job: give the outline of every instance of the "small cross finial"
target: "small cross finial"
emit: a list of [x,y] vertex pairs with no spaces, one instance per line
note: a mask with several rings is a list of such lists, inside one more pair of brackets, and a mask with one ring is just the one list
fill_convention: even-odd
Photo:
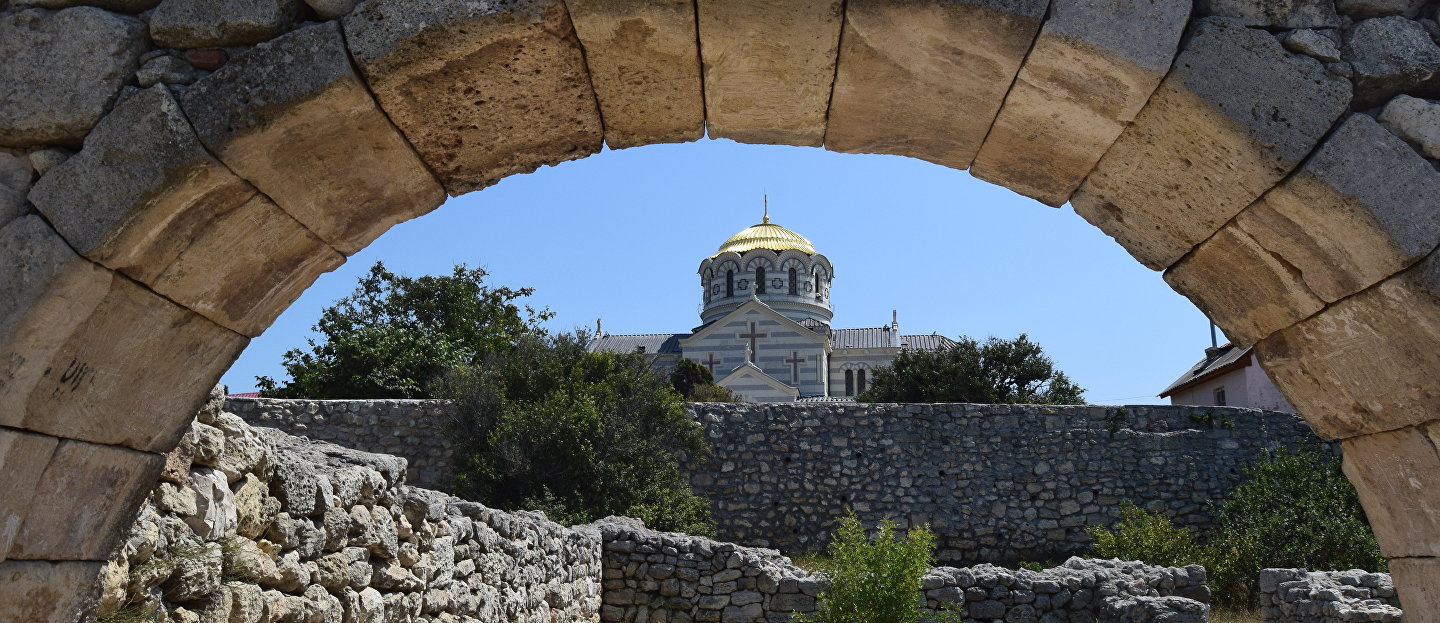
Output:
[[769,224],[770,222],[768,215],[768,194],[762,196],[764,204],[764,211],[763,224]]

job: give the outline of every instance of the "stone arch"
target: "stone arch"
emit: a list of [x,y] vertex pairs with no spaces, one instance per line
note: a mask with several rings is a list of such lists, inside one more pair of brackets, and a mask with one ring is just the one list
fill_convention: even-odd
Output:
[[[91,7],[48,12],[13,1],[0,13],[0,46],[10,46],[0,82],[16,103],[0,113],[6,191],[0,202],[0,458],[0,618],[68,620],[87,609],[85,588],[220,371],[312,280],[395,224],[504,177],[614,147],[711,137],[910,156],[951,166],[1056,206],[1066,201],[1207,312],[1239,343],[1255,345],[1263,366],[1321,436],[1344,440],[1346,472],[1356,484],[1409,611],[1419,620],[1440,618],[1433,578],[1440,577],[1440,385],[1440,215],[1416,199],[1438,196],[1427,104],[1402,95],[1433,74],[1440,55],[1413,15],[1339,15],[1329,0],[1284,5],[1262,2],[1211,3],[1205,15],[1183,0],[1019,0],[1009,3],[856,1],[766,6],[708,0],[657,3],[541,0],[488,4],[451,0],[368,0],[352,11],[345,2],[315,2],[320,23],[297,28],[283,19],[233,36],[215,23],[186,31]],[[150,38],[175,48],[258,44],[177,95],[165,88],[126,89]],[[1396,40],[1419,71],[1395,70],[1375,61]],[[1346,28],[1343,49],[1315,28]],[[71,65],[65,81],[44,72],[57,62]],[[77,148],[84,148],[60,165],[55,148]],[[154,1],[94,3],[148,9]],[[639,22],[651,36],[619,36]]]

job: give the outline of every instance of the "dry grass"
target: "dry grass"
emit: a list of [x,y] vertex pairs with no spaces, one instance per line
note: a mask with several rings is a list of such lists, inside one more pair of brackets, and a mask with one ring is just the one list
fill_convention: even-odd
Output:
[[1259,612],[1254,610],[1240,610],[1218,609],[1211,612],[1209,618],[1210,623],[1259,623],[1261,620]]

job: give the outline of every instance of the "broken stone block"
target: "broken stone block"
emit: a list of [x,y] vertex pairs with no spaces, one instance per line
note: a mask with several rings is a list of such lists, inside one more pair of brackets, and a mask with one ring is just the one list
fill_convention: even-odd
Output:
[[567,4],[577,34],[584,47],[585,58],[603,117],[606,145],[615,149],[653,143],[693,141],[703,136],[705,120],[694,3],[688,0],[647,1],[643,0],[568,0]]
[[975,157],[1040,28],[1048,1],[1031,0],[1003,3],[961,1],[923,4],[873,0],[852,0],[846,3],[844,25],[824,141],[828,150],[850,153],[881,153],[905,155],[957,169],[967,169]]
[[820,146],[826,133],[826,114],[835,77],[837,51],[843,19],[840,0],[811,0],[777,3],[760,0],[701,0],[697,2],[698,30],[703,66],[704,93],[709,136],[752,143]]
[[77,7],[59,11],[23,10],[0,17],[0,79],[0,145],[19,147],[58,144],[76,146],[114,103],[121,89],[138,68],[140,55],[147,48],[144,22],[91,7]]
[[1050,3],[1049,16],[1031,48],[971,168],[972,174],[1053,206],[1062,205],[1144,105],[1170,67],[1191,7],[1186,0],[1055,0]]
[[1354,69],[1355,98],[1354,107],[1358,110],[1380,105],[1398,93],[1402,93],[1430,79],[1440,68],[1440,48],[1418,22],[1397,16],[1363,20],[1346,31],[1342,56]]
[[511,174],[530,172],[542,165],[576,159],[599,151],[603,142],[599,112],[581,50],[563,2],[556,0],[524,0],[502,4],[476,3],[463,0],[376,0],[359,7],[344,19],[346,43],[363,76],[384,110],[454,196],[489,186]]
[[1431,159],[1440,159],[1440,103],[1399,94],[1387,103],[1379,117],[1379,123]]
[[1170,72],[1136,118],[1103,157],[1070,201],[1078,214],[1116,239],[1137,259],[1155,271],[1169,267],[1271,187],[1299,163],[1349,106],[1350,82],[1328,74],[1319,60],[1286,52],[1272,35],[1225,18],[1201,18]]
[[161,47],[181,49],[256,44],[276,37],[294,23],[301,5],[299,0],[162,0],[149,17],[151,38]]
[[189,88],[180,101],[202,144],[302,224],[344,254],[354,254],[393,225],[431,211],[445,199],[444,191],[378,106],[353,69],[336,22],[306,27],[255,47]]

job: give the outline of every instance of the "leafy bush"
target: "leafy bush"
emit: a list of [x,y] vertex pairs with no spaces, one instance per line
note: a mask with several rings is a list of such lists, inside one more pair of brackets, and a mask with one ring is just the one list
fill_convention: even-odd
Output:
[[1086,533],[1093,539],[1092,552],[1100,558],[1118,558],[1124,560],[1142,560],[1151,564],[1166,566],[1182,566],[1199,562],[1202,558],[1195,533],[1186,528],[1174,526],[1165,514],[1140,508],[1127,500],[1121,504],[1120,520],[1111,530],[1101,526],[1086,527]]
[[1200,564],[1206,566],[1215,604],[1243,608],[1255,606],[1259,570],[1269,567],[1290,567],[1320,570],[1366,569],[1379,572],[1387,569],[1354,490],[1342,472],[1339,458],[1310,448],[1292,452],[1283,448],[1263,454],[1260,460],[1245,470],[1245,481],[1214,510],[1215,524],[1199,538],[1188,529],[1174,526],[1165,514],[1141,510],[1128,504],[1122,506],[1121,519],[1113,529],[1092,526],[1086,529],[1094,541],[1093,552],[1100,557],[1128,559],[1169,566]]
[[739,402],[738,397],[729,390],[716,384],[712,372],[706,367],[690,359],[681,358],[669,377],[670,383],[681,396],[692,402]]
[[1083,389],[1076,385],[1061,371],[1055,369],[1053,363],[1040,346],[1021,333],[1014,341],[991,337],[983,342],[961,335],[951,347],[931,351],[911,349],[902,350],[890,365],[876,370],[869,388],[856,398],[862,402],[932,403],[937,402],[1060,404],[1083,404]]
[[[828,558],[820,564],[831,581],[831,587],[820,595],[818,610],[811,615],[797,615],[793,620],[802,623],[915,623],[924,613],[920,593],[923,576],[933,563],[934,535],[927,527],[912,528],[902,539],[892,521],[882,521],[874,538],[869,538],[857,517],[852,513],[839,520],[837,529],[828,549]],[[941,620],[959,621],[958,613],[947,613]]]
[[491,353],[479,365],[457,368],[438,385],[439,393],[455,402],[455,415],[450,423],[456,466],[455,493],[506,510],[539,509],[561,523],[584,523],[612,514],[638,516],[654,529],[713,534],[708,502],[693,494],[679,468],[681,456],[703,456],[708,449],[699,426],[684,412],[681,397],[661,378],[653,373],[642,355],[586,352],[586,335],[533,333],[520,336],[505,353]]

